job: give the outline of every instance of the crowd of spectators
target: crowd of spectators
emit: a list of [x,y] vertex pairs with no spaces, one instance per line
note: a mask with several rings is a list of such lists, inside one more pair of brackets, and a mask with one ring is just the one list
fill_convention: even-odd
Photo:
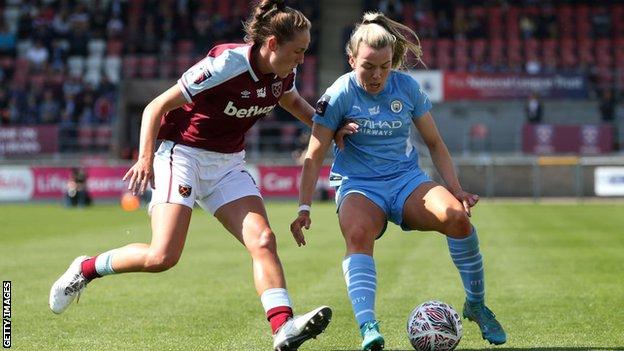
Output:
[[601,2],[566,0],[539,1],[535,0],[491,0],[483,1],[461,0],[364,0],[363,5],[366,10],[379,10],[414,29],[420,37],[424,53],[424,61],[428,68],[441,69],[453,71],[522,73],[532,74],[569,72],[586,74],[596,91],[597,98],[604,89],[622,89],[624,82],[624,1]]
[[[84,127],[110,126],[116,115],[119,83],[123,79],[175,79],[204,56],[211,47],[222,42],[243,42],[242,22],[247,18],[250,4],[247,0],[220,1],[215,0],[6,0],[0,3],[0,125],[56,124],[68,131],[62,136],[75,137],[81,133],[73,129]],[[318,3],[313,1],[291,0],[288,4],[301,10],[314,21],[319,17]],[[312,56],[316,55],[317,45],[314,39],[309,50]],[[315,32],[311,38],[318,38]]]

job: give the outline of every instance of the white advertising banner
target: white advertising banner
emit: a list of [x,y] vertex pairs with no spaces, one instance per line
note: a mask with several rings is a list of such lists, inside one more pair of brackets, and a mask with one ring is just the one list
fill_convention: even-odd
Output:
[[435,103],[443,101],[444,97],[443,92],[443,75],[442,71],[436,70],[411,70],[407,73],[411,76],[419,83],[422,89],[429,97],[431,101]]
[[25,167],[16,166],[12,167],[0,167],[0,201],[27,201],[31,199],[34,191],[35,182],[33,173],[30,167]]
[[595,192],[597,196],[624,196],[624,167],[597,167],[594,174],[595,182]]

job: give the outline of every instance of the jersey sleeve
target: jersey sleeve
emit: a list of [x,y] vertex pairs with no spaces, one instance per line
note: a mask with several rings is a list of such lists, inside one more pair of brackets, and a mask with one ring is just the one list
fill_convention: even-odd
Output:
[[418,118],[420,117],[432,109],[432,104],[427,94],[423,91],[418,82],[411,77],[406,78],[411,82],[410,86],[412,90],[411,93],[412,101],[414,105],[414,109],[412,113],[412,118]]
[[195,101],[195,97],[201,93],[209,90],[221,84],[231,78],[247,70],[247,65],[228,54],[224,53],[216,57],[208,56],[203,59],[184,72],[178,81],[178,85],[186,99],[189,103]]
[[341,126],[343,118],[348,113],[348,96],[347,91],[341,83],[345,80],[339,80],[333,84],[317,102],[314,116],[312,121],[335,131]]

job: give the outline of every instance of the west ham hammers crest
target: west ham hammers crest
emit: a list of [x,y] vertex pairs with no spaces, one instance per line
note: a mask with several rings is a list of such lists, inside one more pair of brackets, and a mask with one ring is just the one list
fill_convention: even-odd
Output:
[[282,82],[280,81],[272,84],[272,92],[275,97],[279,97],[282,91]]
[[189,185],[179,184],[178,188],[179,192],[179,193],[183,198],[187,198],[190,196],[192,189],[193,188]]

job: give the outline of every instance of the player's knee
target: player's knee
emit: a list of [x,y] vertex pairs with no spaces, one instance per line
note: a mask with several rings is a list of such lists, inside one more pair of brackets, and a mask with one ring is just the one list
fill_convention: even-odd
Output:
[[159,252],[150,252],[147,256],[145,264],[145,270],[151,272],[162,272],[167,270],[175,266],[179,259],[179,255],[172,255],[167,253]]
[[277,244],[276,243],[276,238],[274,232],[270,228],[266,228],[266,229],[262,231],[258,237],[257,242],[249,250],[254,250],[258,252],[267,253],[265,252],[275,253]]
[[472,230],[472,226],[468,216],[463,209],[452,209],[454,210],[449,210],[448,215],[446,232],[445,234],[452,236],[456,238],[463,238],[469,236]]
[[361,252],[365,252],[372,246],[374,239],[372,241],[370,235],[364,227],[357,226],[350,229],[348,233],[346,233],[345,238],[347,247],[349,251]]

